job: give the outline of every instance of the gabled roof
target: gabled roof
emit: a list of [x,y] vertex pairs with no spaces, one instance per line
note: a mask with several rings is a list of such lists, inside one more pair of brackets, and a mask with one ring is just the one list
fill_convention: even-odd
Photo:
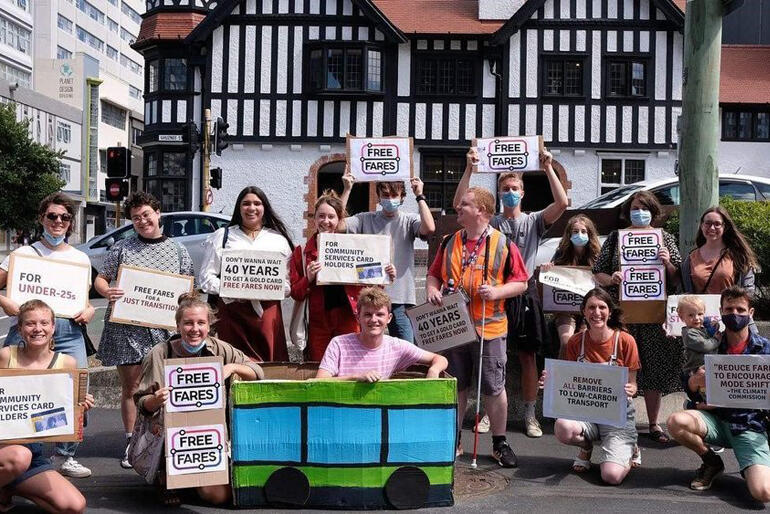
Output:
[[770,60],[770,46],[738,45],[723,45],[721,57],[720,88],[719,103],[770,104],[770,68],[767,64]]
[[[527,0],[511,18],[496,32],[491,40],[491,44],[495,45],[504,43],[513,34],[520,29],[525,22],[530,19],[534,12],[543,6],[546,0]],[[682,8],[678,4],[685,4],[685,0],[649,0],[656,8],[660,9],[669,20],[675,24],[680,32],[684,32],[684,14]]]
[[495,33],[502,25],[504,21],[478,20],[478,0],[373,0],[381,12],[397,26],[399,30],[406,34],[478,34],[483,35]]
[[145,17],[142,22],[139,34],[135,43],[130,46],[135,49],[139,49],[154,41],[169,40],[175,41],[184,39],[199,25],[206,15],[199,12],[158,12]]

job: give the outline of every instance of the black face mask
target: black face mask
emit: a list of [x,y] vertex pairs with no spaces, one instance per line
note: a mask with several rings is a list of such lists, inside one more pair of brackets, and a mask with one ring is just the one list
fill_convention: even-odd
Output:
[[750,315],[730,314],[722,315],[721,319],[727,329],[733,332],[739,332],[745,328],[749,324],[750,320]]

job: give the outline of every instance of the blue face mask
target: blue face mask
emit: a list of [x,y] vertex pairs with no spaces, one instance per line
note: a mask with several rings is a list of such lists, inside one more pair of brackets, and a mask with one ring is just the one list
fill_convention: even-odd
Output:
[[648,210],[640,209],[630,210],[630,216],[632,225],[636,227],[644,227],[649,226],[652,219],[651,212]]
[[195,355],[201,352],[205,345],[205,341],[202,341],[200,345],[196,346],[192,346],[182,339],[181,340],[181,344],[184,350],[189,354]]
[[571,236],[570,240],[575,247],[584,247],[588,243],[589,239],[587,234],[580,233],[576,233]]
[[521,194],[517,191],[507,191],[502,194],[502,200],[504,207],[513,208],[519,205],[521,198]]
[[391,213],[395,212],[401,204],[401,199],[380,198],[380,204],[385,212]]
[[44,229],[43,235],[44,239],[52,246],[57,246],[64,242],[66,235],[64,235],[57,237],[53,236],[46,231]]

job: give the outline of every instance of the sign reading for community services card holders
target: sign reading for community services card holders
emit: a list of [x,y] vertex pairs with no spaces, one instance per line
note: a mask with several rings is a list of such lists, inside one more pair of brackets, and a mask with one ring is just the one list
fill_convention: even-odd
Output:
[[539,158],[541,143],[541,136],[527,136],[509,137],[500,137],[477,139],[476,144],[479,157],[478,172],[495,173],[537,171],[541,169]]
[[621,301],[661,301],[666,299],[665,274],[665,266],[661,265],[653,265],[651,266],[627,266],[621,267],[622,278],[621,291]]
[[628,368],[624,367],[550,359],[546,359],[545,366],[547,375],[544,392],[543,414],[547,417],[568,419],[621,427],[626,425],[627,401],[625,386],[628,380]]
[[165,364],[164,371],[165,383],[170,389],[169,395],[165,408],[165,412],[184,412],[224,408],[223,371],[221,362],[208,362],[206,363],[176,364]]
[[171,476],[214,472],[227,471],[227,436],[223,424],[177,427],[167,429],[166,435],[167,463],[167,474]]
[[178,304],[178,298],[184,293],[192,293],[194,284],[192,276],[173,274],[145,268],[121,265],[118,272],[117,287],[124,291],[124,296],[114,303],[110,321],[120,323],[172,330],[176,328],[175,315]]
[[[679,300],[682,296],[678,295],[672,295],[667,298],[666,311],[666,320],[664,328],[668,336],[674,336],[678,337],[682,335],[682,329],[685,325],[678,315],[677,308]],[[705,317],[720,317],[720,295],[710,294],[706,295],[691,295],[698,297],[704,302],[705,308]]]
[[371,235],[320,233],[318,239],[318,260],[322,264],[316,280],[319,285],[328,284],[362,284],[377,285],[391,283],[384,268],[391,263],[392,257],[391,237],[387,235]]
[[226,250],[222,253],[219,296],[227,298],[235,298],[261,300],[284,300],[284,286],[286,278],[286,260],[283,255],[278,252],[268,252],[248,250]]
[[0,375],[0,437],[0,441],[14,439],[69,435],[75,435],[77,421],[74,405],[75,401],[73,377],[68,371],[57,373],[34,374],[24,375]]
[[442,305],[438,306],[428,303],[409,309],[407,314],[414,329],[414,344],[422,349],[433,352],[442,352],[465,344],[472,343],[478,340],[475,328],[469,314],[465,298],[461,293],[454,293],[443,297]]
[[663,235],[661,229],[652,229],[642,230],[619,230],[618,235],[620,243],[620,266],[633,265],[661,265],[663,263],[658,256],[660,249],[664,247]]
[[595,287],[595,283],[591,269],[562,266],[554,266],[550,271],[540,273],[538,279],[542,284],[563,290],[575,293],[582,297]]
[[579,313],[583,300],[583,296],[573,292],[555,288],[547,285],[543,285],[542,290],[542,302],[543,310],[547,312]]
[[706,400],[709,405],[722,407],[748,409],[770,409],[770,355],[705,355],[706,384]]
[[348,135],[346,141],[348,157],[348,162],[351,174],[360,182],[383,181],[409,181],[413,175],[413,163],[412,159],[413,147],[412,138],[389,137],[381,138],[359,138]]
[[89,265],[33,256],[11,254],[9,264],[7,286],[7,296],[19,305],[31,299],[38,299],[47,303],[58,317],[72,318],[84,310],[88,303],[89,284],[91,271]]

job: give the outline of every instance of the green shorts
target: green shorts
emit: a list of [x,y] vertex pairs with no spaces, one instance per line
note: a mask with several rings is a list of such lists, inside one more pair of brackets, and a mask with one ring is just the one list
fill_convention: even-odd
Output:
[[708,444],[720,446],[727,448],[732,448],[741,471],[753,465],[761,465],[770,467],[770,449],[768,445],[768,438],[766,432],[757,432],[749,430],[736,435],[732,434],[728,423],[720,419],[712,413],[705,411],[694,411],[699,414],[706,427],[706,435],[704,442]]

